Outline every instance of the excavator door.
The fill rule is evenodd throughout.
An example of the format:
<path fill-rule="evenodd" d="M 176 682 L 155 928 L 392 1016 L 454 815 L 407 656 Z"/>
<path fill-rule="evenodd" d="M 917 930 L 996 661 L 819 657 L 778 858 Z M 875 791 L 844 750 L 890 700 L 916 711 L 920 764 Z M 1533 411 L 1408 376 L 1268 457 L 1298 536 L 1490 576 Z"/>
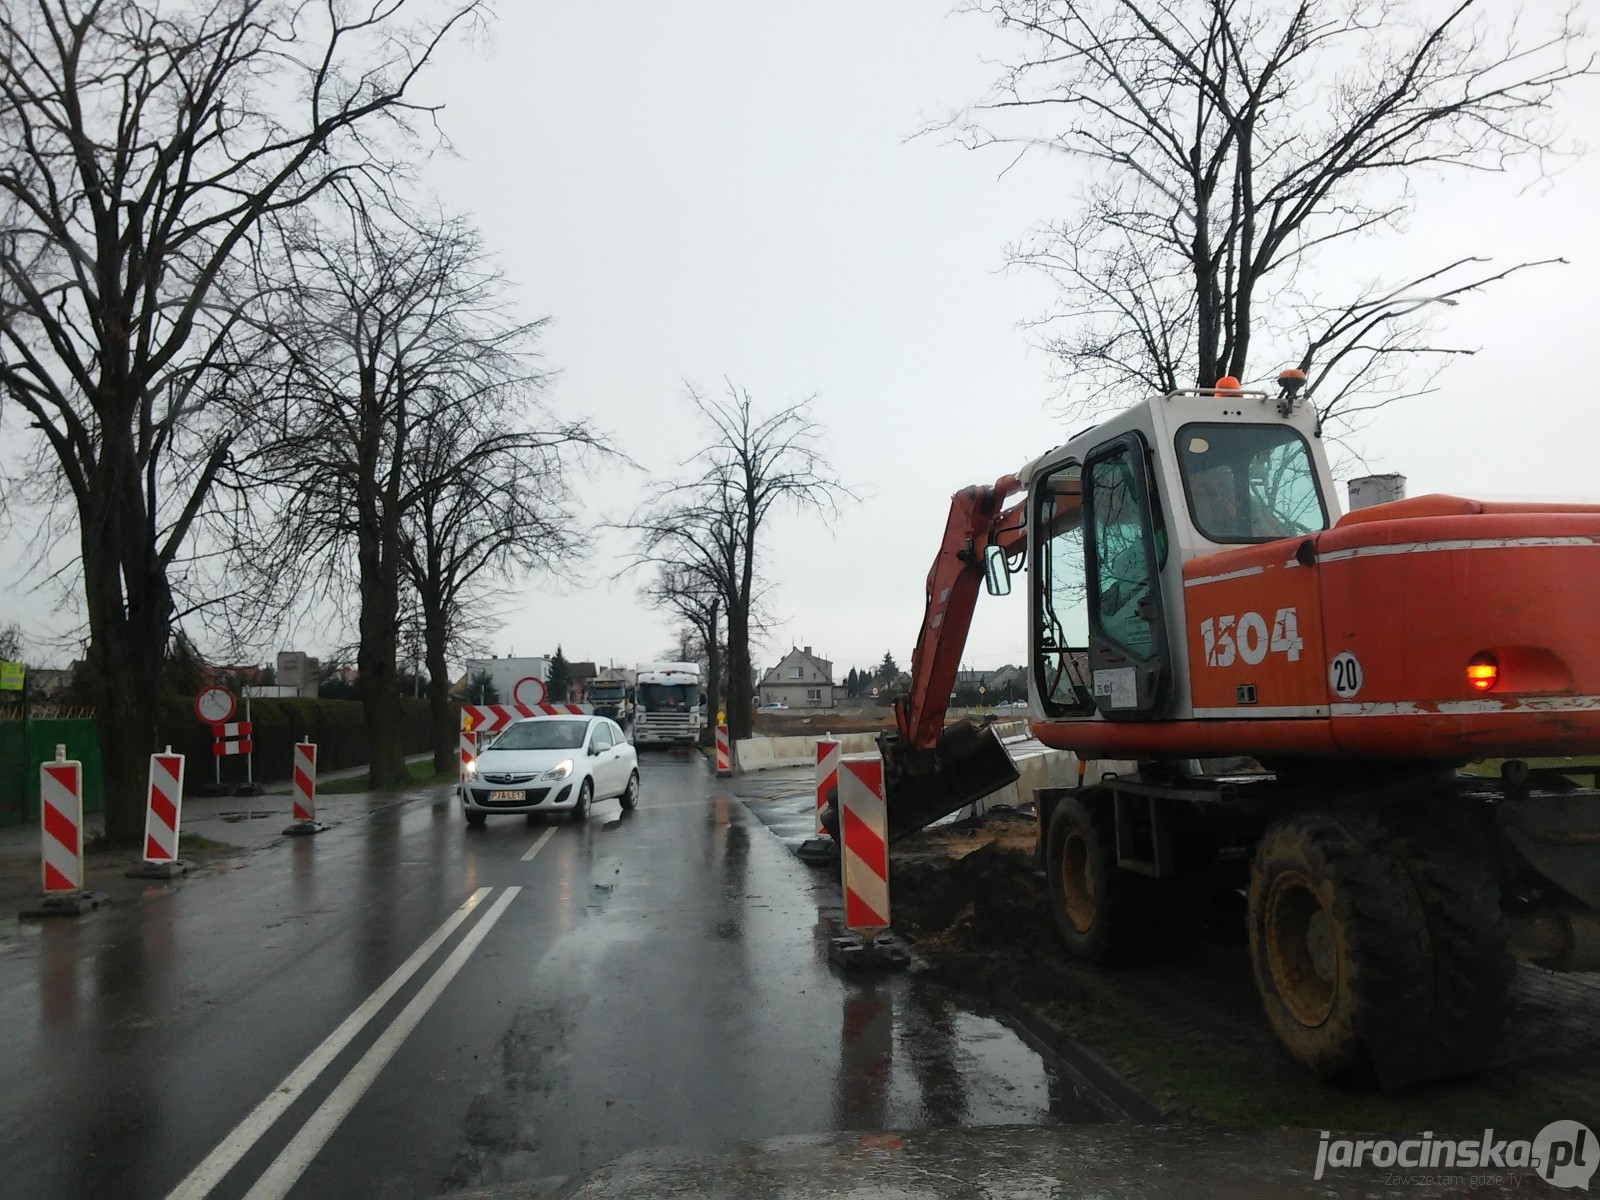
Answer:
<path fill-rule="evenodd" d="M 1159 576 L 1167 555 L 1167 537 L 1148 471 L 1148 451 L 1142 436 L 1130 432 L 1096 448 L 1085 460 L 1083 506 L 1088 603 L 1090 689 L 1096 710 L 1109 721 L 1159 718 L 1170 705 L 1172 684 L 1169 644 Z"/>

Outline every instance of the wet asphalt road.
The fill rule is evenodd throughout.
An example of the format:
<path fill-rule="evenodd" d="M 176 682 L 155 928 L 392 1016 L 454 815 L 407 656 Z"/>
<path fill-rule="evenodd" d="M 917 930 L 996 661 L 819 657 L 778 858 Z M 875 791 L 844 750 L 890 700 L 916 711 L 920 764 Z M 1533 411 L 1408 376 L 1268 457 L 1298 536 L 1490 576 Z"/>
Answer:
<path fill-rule="evenodd" d="M 699 761 L 645 755 L 641 808 L 625 818 L 613 802 L 597 806 L 585 826 L 531 826 L 512 816 L 469 830 L 446 789 L 433 789 L 312 838 L 271 846 L 191 881 L 150 885 L 142 899 L 70 922 L 23 926 L 0 944 L 0 1194 L 22 1196 L 165 1197 L 188 1178 L 187 1196 L 426 1196 L 478 1184 L 568 1176 L 645 1147 L 702 1147 L 789 1134 L 1097 1119 L 1008 1028 L 916 978 L 844 979 L 828 968 L 824 944 L 837 887 L 797 863 L 784 844 L 806 834 L 805 773 L 717 782 Z"/>

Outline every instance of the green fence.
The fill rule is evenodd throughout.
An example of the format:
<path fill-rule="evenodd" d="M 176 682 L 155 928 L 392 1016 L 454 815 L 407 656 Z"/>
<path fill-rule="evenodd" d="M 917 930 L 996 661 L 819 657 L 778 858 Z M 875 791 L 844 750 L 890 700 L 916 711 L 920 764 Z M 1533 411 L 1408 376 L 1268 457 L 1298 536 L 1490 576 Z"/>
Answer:
<path fill-rule="evenodd" d="M 103 775 L 95 723 L 92 719 L 48 719 L 0 721 L 0 826 L 37 822 L 39 814 L 39 766 L 54 759 L 56 745 L 66 745 L 67 757 L 83 763 L 84 808 L 86 812 L 100 812 L 103 806 Z"/>

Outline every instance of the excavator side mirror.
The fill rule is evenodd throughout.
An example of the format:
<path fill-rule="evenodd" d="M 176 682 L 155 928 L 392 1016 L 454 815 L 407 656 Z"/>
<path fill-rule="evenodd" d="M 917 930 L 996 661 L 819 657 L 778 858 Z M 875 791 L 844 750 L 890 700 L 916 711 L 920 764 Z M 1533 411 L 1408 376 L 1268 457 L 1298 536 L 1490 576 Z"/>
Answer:
<path fill-rule="evenodd" d="M 990 595 L 1001 596 L 1011 594 L 1011 577 L 1004 550 L 998 545 L 991 545 L 986 548 L 984 556 L 985 579 L 986 589 Z"/>

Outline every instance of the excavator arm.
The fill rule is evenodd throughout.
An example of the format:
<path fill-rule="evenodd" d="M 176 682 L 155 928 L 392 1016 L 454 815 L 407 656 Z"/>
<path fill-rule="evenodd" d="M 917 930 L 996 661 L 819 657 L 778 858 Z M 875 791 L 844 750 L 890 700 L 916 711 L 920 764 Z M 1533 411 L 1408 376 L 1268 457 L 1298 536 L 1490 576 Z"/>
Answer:
<path fill-rule="evenodd" d="M 984 554 L 990 545 L 999 545 L 1009 556 L 1025 545 L 1026 533 L 1020 504 L 1004 510 L 1005 500 L 1020 488 L 1017 477 L 1008 474 L 991 486 L 975 485 L 953 495 L 944 537 L 927 579 L 924 619 L 911 660 L 911 691 L 895 700 L 896 732 L 879 737 L 885 768 L 889 839 L 893 841 L 1016 781 L 1019 772 L 992 729 L 965 720 L 946 726 L 947 710 L 984 574 Z"/>

